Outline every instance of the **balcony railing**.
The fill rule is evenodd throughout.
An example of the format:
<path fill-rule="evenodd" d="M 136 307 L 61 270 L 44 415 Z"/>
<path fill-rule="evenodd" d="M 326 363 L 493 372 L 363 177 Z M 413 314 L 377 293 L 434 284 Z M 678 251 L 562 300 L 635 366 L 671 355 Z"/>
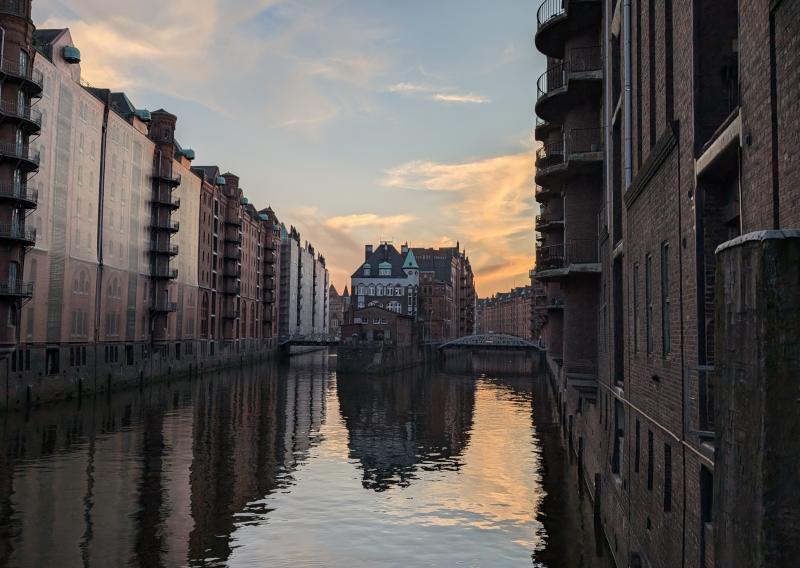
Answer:
<path fill-rule="evenodd" d="M 153 228 L 160 230 L 168 231 L 174 233 L 179 232 L 180 226 L 180 222 L 158 221 L 154 221 L 152 225 Z"/>
<path fill-rule="evenodd" d="M 229 215 L 225 218 L 224 222 L 229 225 L 234 226 L 241 226 L 242 224 L 242 220 L 240 217 L 233 215 Z"/>
<path fill-rule="evenodd" d="M 602 70 L 602 50 L 600 46 L 587 46 L 589 47 L 572 48 L 569 52 L 567 67 L 569 73 L 590 72 L 598 71 Z"/>
<path fill-rule="evenodd" d="M 547 246 L 536 247 L 536 260 L 537 270 L 561 268 L 564 266 L 564 245 L 551 245 Z"/>
<path fill-rule="evenodd" d="M 179 254 L 179 245 L 171 245 L 168 243 L 153 243 L 151 246 L 151 251 L 155 253 L 164 254 L 175 256 Z"/>
<path fill-rule="evenodd" d="M 173 302 L 165 301 L 160 301 L 156 303 L 150 308 L 155 312 L 166 313 L 176 312 L 178 307 L 177 303 Z"/>
<path fill-rule="evenodd" d="M 7 102 L 0 102 L 0 113 L 4 115 L 19 118 L 35 124 L 41 128 L 42 115 L 41 111 L 34 109 L 30 106 L 20 105 L 14 102 L 5 101 Z"/>
<path fill-rule="evenodd" d="M 549 93 L 566 85 L 566 79 L 568 64 L 567 62 L 561 61 L 551 66 L 543 73 L 539 77 L 537 81 L 537 100 L 541 98 Z"/>
<path fill-rule="evenodd" d="M 566 10 L 564 4 L 564 0 L 544 0 L 537 10 L 537 24 L 539 28 L 553 19 L 566 13 Z"/>
<path fill-rule="evenodd" d="M 152 200 L 153 204 L 160 206 L 168 207 L 172 209 L 176 209 L 180 208 L 180 199 L 171 197 L 171 196 L 156 195 Z"/>
<path fill-rule="evenodd" d="M 588 239 L 571 239 L 567 241 L 566 250 L 566 261 L 570 264 L 589 264 L 598 262 L 598 249 L 596 239 L 586 238 Z"/>
<path fill-rule="evenodd" d="M 34 243 L 36 239 L 36 229 L 29 229 L 12 224 L 0 224 L 0 238 L 5 239 L 25 241 L 30 243 Z"/>
<path fill-rule="evenodd" d="M 32 189 L 34 188 L 16 186 L 12 184 L 8 184 L 4 185 L 0 185 L 0 198 L 15 199 L 27 202 L 34 205 L 38 204 L 38 189 Z"/>
<path fill-rule="evenodd" d="M 5 282 L 0 284 L 0 296 L 9 297 L 9 296 L 14 297 L 28 298 L 32 297 L 34 289 L 34 284 L 26 282 Z"/>
<path fill-rule="evenodd" d="M 602 127 L 591 128 L 571 129 L 567 134 L 565 142 L 568 156 L 581 153 L 592 153 L 602 151 L 603 145 L 603 133 L 604 131 Z"/>
<path fill-rule="evenodd" d="M 537 170 L 547 168 L 564 162 L 564 145 L 562 140 L 545 144 L 536 151 L 536 166 Z"/>
<path fill-rule="evenodd" d="M 153 270 L 152 275 L 155 278 L 174 279 L 178 279 L 178 269 L 161 268 L 157 268 Z"/>
<path fill-rule="evenodd" d="M 242 258 L 242 254 L 241 250 L 232 248 L 228 248 L 225 252 L 225 257 L 229 259 L 239 260 Z"/>
<path fill-rule="evenodd" d="M 226 283 L 223 287 L 223 293 L 227 295 L 237 295 L 241 294 L 241 284 L 234 282 L 232 283 Z"/>
<path fill-rule="evenodd" d="M 37 166 L 39 165 L 40 157 L 40 153 L 37 151 L 32 151 L 28 145 L 21 145 L 13 143 L 0 143 L 0 154 L 21 160 L 25 160 L 33 163 Z"/>
<path fill-rule="evenodd" d="M 164 167 L 156 168 L 153 177 L 161 181 L 168 182 L 171 186 L 176 187 L 181 184 L 182 178 L 180 174 L 174 174 L 172 167 L 168 167 Z"/>
<path fill-rule="evenodd" d="M 223 275 L 226 277 L 237 278 L 241 277 L 241 266 L 228 266 L 226 265 L 223 270 Z"/>
<path fill-rule="evenodd" d="M 557 89 L 566 86 L 569 75 L 573 73 L 580 73 L 597 72 L 602 70 L 602 49 L 598 46 L 591 46 L 571 49 L 566 60 L 555 63 L 548 68 L 537 80 L 537 100 Z"/>
<path fill-rule="evenodd" d="M 30 82 L 41 90 L 43 83 L 43 73 L 34 69 L 32 65 L 29 63 L 24 67 L 17 61 L 9 60 L 5 59 L 0 66 L 0 71 L 6 75 Z"/>

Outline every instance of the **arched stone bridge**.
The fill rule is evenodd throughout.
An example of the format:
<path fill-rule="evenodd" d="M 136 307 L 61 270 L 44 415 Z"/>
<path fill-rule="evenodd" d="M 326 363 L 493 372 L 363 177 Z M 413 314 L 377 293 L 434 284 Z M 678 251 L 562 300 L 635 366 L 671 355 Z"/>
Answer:
<path fill-rule="evenodd" d="M 439 349 L 487 349 L 510 350 L 537 350 L 542 348 L 539 344 L 526 340 L 516 336 L 504 334 L 477 334 L 463 337 L 450 341 L 439 346 Z"/>

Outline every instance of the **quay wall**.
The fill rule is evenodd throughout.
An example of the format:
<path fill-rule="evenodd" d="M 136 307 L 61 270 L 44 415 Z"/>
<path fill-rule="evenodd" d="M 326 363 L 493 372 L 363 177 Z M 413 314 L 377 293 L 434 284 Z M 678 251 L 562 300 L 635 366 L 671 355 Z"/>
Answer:
<path fill-rule="evenodd" d="M 0 363 L 0 374 L 3 387 L 0 402 L 0 411 L 22 409 L 30 406 L 129 388 L 140 387 L 152 382 L 240 365 L 250 364 L 275 358 L 278 352 L 276 344 L 272 339 L 245 340 L 237 344 L 221 345 L 203 341 L 184 341 L 155 346 L 148 342 L 115 343 L 75 346 L 33 346 L 16 352 Z M 58 361 L 58 366 L 54 367 L 54 361 Z"/>

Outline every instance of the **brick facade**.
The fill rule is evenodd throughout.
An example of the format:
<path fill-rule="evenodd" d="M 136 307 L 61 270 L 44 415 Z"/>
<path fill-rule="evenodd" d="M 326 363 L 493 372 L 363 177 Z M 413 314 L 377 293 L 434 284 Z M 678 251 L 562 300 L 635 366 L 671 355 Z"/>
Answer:
<path fill-rule="evenodd" d="M 738 235 L 764 229 L 800 227 L 797 159 L 793 159 L 798 114 L 798 2 L 750 2 L 622 0 L 546 0 L 538 12 L 536 45 L 548 58 L 548 69 L 539 80 L 536 136 L 543 144 L 537 155 L 536 197 L 542 206 L 533 283 L 539 289 L 531 324 L 547 348 L 547 360 L 568 437 L 618 565 L 672 568 L 678 566 L 711 568 L 714 564 L 714 475 L 733 475 L 733 471 L 715 472 L 714 365 L 715 361 L 716 247 Z"/>

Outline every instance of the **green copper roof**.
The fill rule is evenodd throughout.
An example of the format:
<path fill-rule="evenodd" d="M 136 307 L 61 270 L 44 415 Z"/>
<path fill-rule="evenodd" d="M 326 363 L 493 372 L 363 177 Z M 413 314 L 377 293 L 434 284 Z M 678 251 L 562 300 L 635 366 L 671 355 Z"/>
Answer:
<path fill-rule="evenodd" d="M 405 261 L 403 265 L 403 269 L 418 269 L 419 267 L 416 260 L 413 250 L 409 249 Z"/>
<path fill-rule="evenodd" d="M 182 153 L 187 159 L 191 160 L 195 160 L 195 151 L 192 149 L 184 149 L 183 151 L 182 149 Z"/>
<path fill-rule="evenodd" d="M 219 186 L 226 185 L 226 181 L 225 177 L 221 176 L 219 176 L 216 181 L 216 185 L 221 185 Z"/>
<path fill-rule="evenodd" d="M 379 263 L 379 269 L 390 269 L 392 268 L 392 264 L 390 262 L 386 261 Z"/>
<path fill-rule="evenodd" d="M 81 59 L 81 55 L 79 49 L 73 46 L 66 45 L 62 51 L 62 55 L 65 61 L 70 64 L 75 64 L 80 63 Z"/>
<path fill-rule="evenodd" d="M 141 121 L 145 122 L 149 122 L 151 119 L 151 114 L 149 110 L 145 109 L 136 109 L 134 113 Z"/>

